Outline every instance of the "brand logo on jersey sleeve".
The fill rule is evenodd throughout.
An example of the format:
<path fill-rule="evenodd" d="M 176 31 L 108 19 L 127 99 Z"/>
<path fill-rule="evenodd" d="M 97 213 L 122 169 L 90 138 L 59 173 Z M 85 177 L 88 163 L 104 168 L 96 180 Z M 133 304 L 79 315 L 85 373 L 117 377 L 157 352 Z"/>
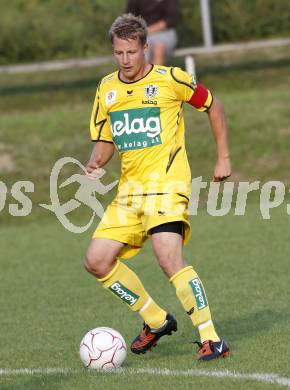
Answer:
<path fill-rule="evenodd" d="M 113 104 L 116 100 L 117 92 L 116 90 L 112 90 L 108 92 L 107 92 L 105 96 L 106 96 L 106 105 L 109 106 Z"/>
<path fill-rule="evenodd" d="M 163 75 L 165 75 L 167 71 L 166 69 L 158 68 L 154 71 Z"/>
<path fill-rule="evenodd" d="M 157 95 L 158 91 L 158 87 L 157 86 L 153 84 L 151 84 L 147 85 L 144 89 L 144 93 L 145 95 L 148 99 L 152 99 Z"/>
<path fill-rule="evenodd" d="M 192 85 L 195 90 L 197 86 L 197 82 L 196 79 L 194 75 L 192 75 L 191 84 Z"/>
<path fill-rule="evenodd" d="M 112 80 L 114 78 L 114 74 L 110 74 L 112 75 L 109 75 L 105 77 L 102 79 L 102 83 L 106 83 L 108 81 Z"/>
<path fill-rule="evenodd" d="M 155 146 L 162 143 L 161 138 L 161 130 L 162 132 L 160 117 L 160 107 L 151 107 L 149 108 L 143 108 L 110 112 L 111 131 L 113 136 L 114 141 L 117 146 L 119 151 L 121 152 L 129 150 L 140 149 Z"/>

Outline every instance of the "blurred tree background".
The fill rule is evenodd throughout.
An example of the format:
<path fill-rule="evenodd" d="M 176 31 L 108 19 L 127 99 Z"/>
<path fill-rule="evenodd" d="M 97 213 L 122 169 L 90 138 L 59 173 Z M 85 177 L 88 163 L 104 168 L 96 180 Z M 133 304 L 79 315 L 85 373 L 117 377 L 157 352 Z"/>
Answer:
<path fill-rule="evenodd" d="M 1 64 L 76 57 L 86 57 L 110 53 L 110 44 L 107 38 L 107 30 L 114 18 L 125 9 L 126 0 L 66 0 L 62 2 L 58 0 L 0 0 L 1 7 L 0 18 L 0 60 Z M 290 35 L 290 0 L 211 0 L 211 8 L 214 40 L 216 43 L 252 40 L 270 37 L 281 37 Z M 202 44 L 202 39 L 199 0 L 180 0 L 181 12 L 178 28 L 179 38 L 179 47 Z"/>

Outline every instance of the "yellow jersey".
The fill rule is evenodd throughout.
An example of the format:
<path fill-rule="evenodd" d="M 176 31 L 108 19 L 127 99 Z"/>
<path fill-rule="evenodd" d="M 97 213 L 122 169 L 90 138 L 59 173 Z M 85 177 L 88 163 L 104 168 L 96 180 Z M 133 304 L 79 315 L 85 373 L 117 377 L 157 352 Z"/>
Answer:
<path fill-rule="evenodd" d="M 183 111 L 183 103 L 192 101 L 198 90 L 195 77 L 178 68 L 152 65 L 151 69 L 146 76 L 134 82 L 125 82 L 120 79 L 118 71 L 108 75 L 102 79 L 98 87 L 92 113 L 90 125 L 92 141 L 113 142 L 120 154 L 122 168 L 118 194 L 122 193 L 122 188 L 127 188 L 125 183 L 133 183 L 134 193 L 146 194 L 151 193 L 180 193 L 189 198 L 190 194 L 191 173 L 185 148 L 185 131 Z M 204 111 L 208 109 L 212 102 L 212 94 L 204 88 L 201 103 L 196 105 L 197 109 Z M 196 101 L 201 100 L 198 95 Z"/>

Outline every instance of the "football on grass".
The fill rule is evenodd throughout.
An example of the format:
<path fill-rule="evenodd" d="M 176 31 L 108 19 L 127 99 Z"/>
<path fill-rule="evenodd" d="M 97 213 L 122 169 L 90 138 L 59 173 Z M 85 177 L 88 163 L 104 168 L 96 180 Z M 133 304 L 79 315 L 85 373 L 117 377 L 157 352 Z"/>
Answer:
<path fill-rule="evenodd" d="M 80 358 L 85 367 L 91 369 L 112 369 L 119 368 L 123 363 L 127 354 L 127 350 L 125 340 L 119 332 L 113 329 L 106 327 L 98 327 L 87 332 L 83 338 L 80 345 Z"/>

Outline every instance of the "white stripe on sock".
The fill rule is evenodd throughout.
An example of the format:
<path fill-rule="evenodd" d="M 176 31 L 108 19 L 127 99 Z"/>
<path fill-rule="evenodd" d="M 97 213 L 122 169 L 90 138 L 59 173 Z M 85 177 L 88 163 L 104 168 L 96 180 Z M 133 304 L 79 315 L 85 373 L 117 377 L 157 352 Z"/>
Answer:
<path fill-rule="evenodd" d="M 198 326 L 198 330 L 201 330 L 213 324 L 212 321 L 213 320 L 208 320 L 207 322 L 203 323 L 202 324 Z"/>
<path fill-rule="evenodd" d="M 149 306 L 152 302 L 152 298 L 150 296 L 147 301 L 144 305 L 139 311 L 140 314 L 149 307 Z"/>

